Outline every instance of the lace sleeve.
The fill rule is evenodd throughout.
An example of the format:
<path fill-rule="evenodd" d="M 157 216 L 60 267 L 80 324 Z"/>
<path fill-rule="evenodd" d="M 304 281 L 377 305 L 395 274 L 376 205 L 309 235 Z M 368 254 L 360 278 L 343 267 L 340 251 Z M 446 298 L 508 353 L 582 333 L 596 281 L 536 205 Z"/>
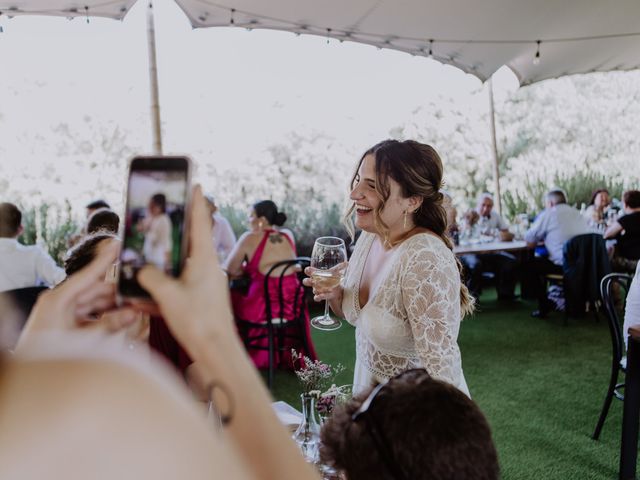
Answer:
<path fill-rule="evenodd" d="M 402 285 L 401 291 L 402 301 L 414 339 L 416 353 L 425 369 L 435 378 L 457 385 L 461 382 L 460 355 L 457 343 L 457 336 L 461 319 L 459 302 L 460 276 L 452 254 L 447 251 L 434 250 L 433 245 L 420 245 L 413 249 L 405 262 L 405 266 L 401 281 Z"/>

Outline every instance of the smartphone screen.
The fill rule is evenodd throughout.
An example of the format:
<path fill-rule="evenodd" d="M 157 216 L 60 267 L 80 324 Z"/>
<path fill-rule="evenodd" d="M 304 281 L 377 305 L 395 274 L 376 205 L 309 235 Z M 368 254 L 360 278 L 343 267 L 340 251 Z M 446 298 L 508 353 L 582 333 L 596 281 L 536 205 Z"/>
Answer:
<path fill-rule="evenodd" d="M 129 171 L 125 215 L 123 226 L 123 242 L 120 260 L 119 292 L 122 296 L 148 298 L 149 294 L 138 283 L 136 277 L 139 270 L 148 263 L 175 277 L 180 274 L 186 253 L 186 214 L 190 189 L 190 160 L 185 157 L 137 157 L 131 160 Z"/>

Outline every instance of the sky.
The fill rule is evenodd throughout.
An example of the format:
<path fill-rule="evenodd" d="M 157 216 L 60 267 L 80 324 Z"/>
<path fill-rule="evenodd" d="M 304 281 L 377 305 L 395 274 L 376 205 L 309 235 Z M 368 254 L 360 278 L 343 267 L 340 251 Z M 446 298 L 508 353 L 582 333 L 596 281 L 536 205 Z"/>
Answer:
<path fill-rule="evenodd" d="M 224 28 L 192 29 L 184 13 L 170 0 L 154 0 L 161 111 L 165 152 L 190 154 L 200 165 L 213 164 L 217 169 L 240 168 L 250 159 L 266 154 L 266 149 L 295 132 L 304 135 L 319 131 L 337 139 L 356 155 L 388 136 L 391 129 L 405 121 L 417 107 L 432 98 L 461 96 L 483 87 L 479 79 L 433 60 L 370 46 L 284 32 Z M 36 168 L 45 161 L 54 162 L 63 173 L 57 194 L 70 193 L 65 178 L 73 175 L 73 167 L 56 158 L 62 148 L 52 127 L 61 123 L 77 126 L 89 121 L 120 126 L 128 133 L 127 142 L 140 153 L 151 152 L 150 98 L 146 28 L 146 2 L 138 2 L 122 22 L 96 18 L 71 20 L 48 17 L 0 17 L 0 54 L 2 70 L 0 77 L 0 150 L 3 165 L 18 164 L 23 168 Z M 494 79 L 498 109 L 503 96 L 517 88 L 517 79 L 505 68 Z M 52 148 L 35 147 L 37 137 Z M 469 105 L 469 108 L 488 108 L 488 99 L 486 105 Z"/>

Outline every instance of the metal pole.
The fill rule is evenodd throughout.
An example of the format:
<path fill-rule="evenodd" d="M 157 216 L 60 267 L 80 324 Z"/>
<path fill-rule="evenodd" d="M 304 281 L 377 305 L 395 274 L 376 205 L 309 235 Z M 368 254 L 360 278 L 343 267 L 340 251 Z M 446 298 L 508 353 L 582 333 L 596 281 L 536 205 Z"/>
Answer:
<path fill-rule="evenodd" d="M 156 52 L 155 33 L 153 9 L 153 2 L 150 0 L 147 12 L 147 26 L 148 42 L 149 64 L 150 87 L 151 97 L 151 112 L 152 130 L 153 154 L 162 155 L 162 144 L 161 123 L 159 97 L 158 74 Z"/>
<path fill-rule="evenodd" d="M 491 137 L 492 142 L 493 164 L 493 173 L 495 188 L 494 196 L 498 212 L 502 215 L 501 195 L 500 184 L 499 160 L 498 153 L 496 135 L 494 99 L 492 78 L 489 78 L 488 83 L 490 115 Z"/>

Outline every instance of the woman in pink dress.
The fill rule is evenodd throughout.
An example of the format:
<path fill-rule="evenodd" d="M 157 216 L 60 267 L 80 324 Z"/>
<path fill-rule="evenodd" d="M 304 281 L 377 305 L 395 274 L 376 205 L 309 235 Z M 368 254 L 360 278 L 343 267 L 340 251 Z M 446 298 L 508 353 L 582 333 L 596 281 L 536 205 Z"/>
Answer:
<path fill-rule="evenodd" d="M 266 308 L 264 290 L 265 276 L 273 265 L 279 262 L 296 258 L 296 248 L 290 236 L 275 229 L 286 222 L 286 215 L 278 210 L 276 204 L 269 199 L 255 204 L 250 213 L 249 220 L 250 230 L 241 236 L 228 258 L 225 268 L 231 278 L 247 278 L 249 282 L 248 291 L 232 289 L 232 302 L 235 319 L 261 324 L 266 321 Z M 269 289 L 273 317 L 291 320 L 295 317 L 294 305 L 303 305 L 305 319 L 304 332 L 310 351 L 286 337 L 284 352 L 280 354 L 277 343 L 275 350 L 275 364 L 281 366 L 292 368 L 290 351 L 291 347 L 315 360 L 316 356 L 310 337 L 307 306 L 295 295 L 301 295 L 300 284 L 297 273 L 290 268 L 289 273 L 282 278 L 283 284 L 284 312 L 279 312 L 278 287 L 282 270 L 275 270 L 269 280 Z M 268 351 L 251 349 L 249 353 L 257 368 L 268 368 Z M 254 329 L 250 328 L 241 333 L 249 338 L 265 333 L 265 327 Z M 258 346 L 267 348 L 268 344 L 267 338 L 260 339 Z"/>

